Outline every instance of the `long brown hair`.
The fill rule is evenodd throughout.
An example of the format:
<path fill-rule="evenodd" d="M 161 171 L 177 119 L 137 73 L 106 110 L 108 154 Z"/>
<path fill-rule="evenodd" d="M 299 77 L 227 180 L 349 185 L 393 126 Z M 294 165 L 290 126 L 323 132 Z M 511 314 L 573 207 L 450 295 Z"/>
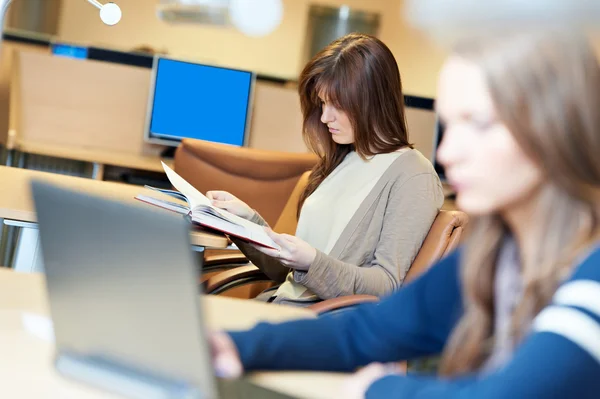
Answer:
<path fill-rule="evenodd" d="M 387 46 L 375 37 L 364 34 L 350 34 L 334 41 L 317 54 L 305 67 L 300 76 L 299 92 L 303 117 L 303 137 L 308 147 L 320 158 L 312 172 L 306 188 L 300 198 L 298 212 L 308 196 L 312 194 L 321 183 L 343 160 L 350 151 L 355 150 L 362 159 L 376 154 L 393 152 L 403 147 L 413 147 L 409 142 L 405 114 L 401 80 L 399 70 L 393 54 Z M 324 94 L 331 103 L 346 113 L 350 120 L 354 131 L 354 143 L 350 145 L 341 145 L 334 142 L 326 126 L 321 122 L 322 108 L 319 94 Z"/>
<path fill-rule="evenodd" d="M 512 341 L 517 344 L 530 325 L 532 319 L 550 300 L 561 281 L 568 275 L 577 259 L 599 235 L 600 221 L 598 189 L 600 185 L 600 112 L 600 67 L 587 39 L 572 33 L 539 31 L 506 34 L 493 37 L 471 39 L 459 44 L 453 53 L 478 65 L 483 71 L 498 115 L 528 157 L 543 169 L 546 179 L 538 206 L 540 221 L 535 261 L 523 267 L 524 295 L 512 316 Z M 477 218 L 470 223 L 472 230 L 462 256 L 462 278 L 465 306 L 465 313 L 453 333 L 444 353 L 441 370 L 442 375 L 454 375 L 476 371 L 489 356 L 493 340 L 494 280 L 497 257 L 507 228 L 498 215 Z"/>

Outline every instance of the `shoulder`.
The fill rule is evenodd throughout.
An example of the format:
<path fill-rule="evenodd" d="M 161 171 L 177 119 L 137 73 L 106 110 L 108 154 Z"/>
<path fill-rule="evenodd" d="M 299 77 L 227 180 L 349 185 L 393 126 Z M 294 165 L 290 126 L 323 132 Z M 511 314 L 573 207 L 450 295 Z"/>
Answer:
<path fill-rule="evenodd" d="M 570 284 L 575 282 L 584 280 L 597 282 L 600 289 L 600 242 L 597 242 L 593 247 L 582 255 L 578 261 L 569 279 L 565 281 L 564 285 Z"/>
<path fill-rule="evenodd" d="M 585 309 L 595 308 L 595 317 L 600 318 L 600 243 L 597 243 L 592 249 L 583 254 L 577 262 L 577 266 L 573 270 L 571 274 L 558 288 L 553 297 L 553 303 L 577 307 Z"/>
<path fill-rule="evenodd" d="M 443 196 L 443 191 L 441 182 L 431 162 L 418 151 L 413 149 L 401 154 L 390 167 L 390 195 L 402 196 L 407 192 L 413 192 L 417 191 L 431 193 L 431 197 L 436 199 Z"/>
<path fill-rule="evenodd" d="M 419 151 L 415 149 L 407 149 L 401 153 L 395 161 L 394 165 L 403 169 L 409 174 L 413 174 L 426 173 L 430 172 L 435 174 L 435 169 L 431 162 Z"/>
<path fill-rule="evenodd" d="M 397 185 L 409 182 L 415 183 L 415 180 L 430 180 L 441 187 L 441 183 L 437 174 L 431 162 L 417 150 L 413 149 L 408 149 L 399 155 L 397 159 L 391 164 L 388 170 L 389 178 L 390 181 Z"/>
<path fill-rule="evenodd" d="M 600 345 L 597 340 L 600 335 L 600 245 L 596 245 L 595 249 L 585 255 L 573 272 L 569 279 L 560 286 L 555 293 L 550 304 L 537 315 L 533 322 L 533 331 L 539 333 L 549 333 L 571 342 L 600 363 Z"/>

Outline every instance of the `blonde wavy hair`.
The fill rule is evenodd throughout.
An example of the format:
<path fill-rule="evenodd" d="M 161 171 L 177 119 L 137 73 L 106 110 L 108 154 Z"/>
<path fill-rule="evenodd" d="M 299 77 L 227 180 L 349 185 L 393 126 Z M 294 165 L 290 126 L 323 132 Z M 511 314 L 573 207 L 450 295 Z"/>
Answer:
<path fill-rule="evenodd" d="M 479 66 L 484 73 L 497 114 L 526 154 L 544 171 L 546 179 L 538 206 L 541 224 L 538 228 L 536 261 L 523 267 L 524 293 L 513 315 L 512 335 L 515 345 L 521 340 L 535 315 L 548 304 L 561 281 L 568 275 L 577 259 L 598 237 L 600 219 L 598 189 L 600 185 L 600 67 L 588 40 L 584 35 L 562 32 L 535 31 L 471 38 L 456 45 L 454 54 Z M 476 371 L 490 355 L 494 337 L 493 323 L 494 307 L 494 281 L 497 256 L 507 229 L 499 215 L 473 218 L 471 232 L 462 255 L 462 277 L 465 311 L 444 351 L 440 371 L 442 375 L 451 376 Z"/>

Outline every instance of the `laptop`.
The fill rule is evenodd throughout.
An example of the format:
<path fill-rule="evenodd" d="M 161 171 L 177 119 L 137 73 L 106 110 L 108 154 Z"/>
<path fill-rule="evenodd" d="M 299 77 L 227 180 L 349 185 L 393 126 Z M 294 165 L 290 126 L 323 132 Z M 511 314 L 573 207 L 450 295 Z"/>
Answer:
<path fill-rule="evenodd" d="M 189 224 L 180 216 L 67 189 L 40 181 L 32 181 L 32 190 L 38 221 L 51 315 L 53 320 L 56 349 L 55 368 L 63 375 L 132 398 L 290 398 L 285 395 L 256 386 L 245 380 L 225 381 L 214 377 L 199 301 L 198 268 L 189 242 Z"/>

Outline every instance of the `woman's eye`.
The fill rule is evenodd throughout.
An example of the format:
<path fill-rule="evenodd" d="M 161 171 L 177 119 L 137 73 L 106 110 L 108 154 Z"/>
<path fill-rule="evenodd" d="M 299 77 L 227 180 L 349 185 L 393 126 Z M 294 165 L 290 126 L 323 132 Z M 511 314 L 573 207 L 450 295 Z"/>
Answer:
<path fill-rule="evenodd" d="M 471 126 L 477 130 L 482 132 L 487 131 L 493 127 L 497 122 L 498 121 L 494 118 L 471 118 L 467 121 Z"/>
<path fill-rule="evenodd" d="M 481 121 L 473 121 L 474 126 L 479 130 L 482 131 L 487 131 L 495 125 L 495 121 L 493 120 L 483 120 Z"/>

